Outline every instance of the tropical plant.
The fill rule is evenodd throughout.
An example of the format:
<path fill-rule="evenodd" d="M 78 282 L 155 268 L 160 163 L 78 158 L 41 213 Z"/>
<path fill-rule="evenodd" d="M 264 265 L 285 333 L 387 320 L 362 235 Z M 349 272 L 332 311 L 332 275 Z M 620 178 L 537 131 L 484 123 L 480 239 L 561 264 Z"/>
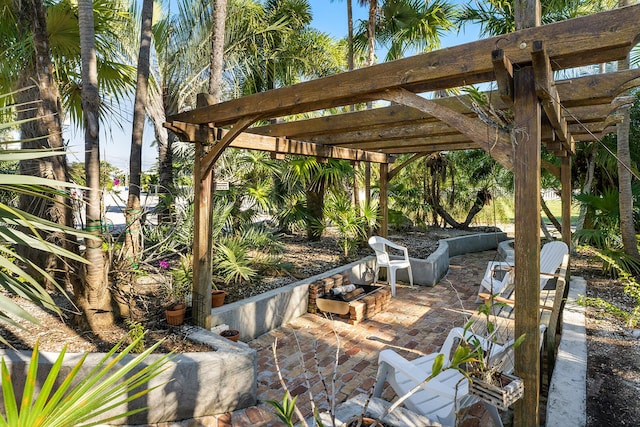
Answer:
<path fill-rule="evenodd" d="M 3 243 L 0 247 L 0 286 L 10 293 L 33 301 L 55 312 L 61 312 L 42 283 L 50 283 L 63 292 L 64 286 L 32 259 L 20 254 L 15 248 L 27 246 L 39 251 L 49 253 L 58 259 L 69 259 L 81 264 L 85 262 L 83 258 L 75 253 L 45 240 L 42 234 L 57 231 L 62 231 L 75 238 L 84 238 L 88 243 L 92 238 L 88 233 L 48 221 L 23 211 L 8 203 L 0 203 L 0 239 Z M 0 178 L 0 192 L 35 195 L 50 200 L 56 195 L 68 193 L 65 189 L 72 189 L 77 185 L 42 178 L 15 174 L 1 173 Z M 7 139 L 0 143 L 5 148 L 0 150 L 0 162 L 16 162 L 23 159 L 42 158 L 62 155 L 62 153 L 45 150 L 19 150 L 7 148 L 18 141 Z M 0 322 L 6 322 L 18 327 L 21 326 L 11 318 L 9 313 L 33 322 L 37 320 L 23 309 L 13 300 L 5 295 L 0 295 Z M 0 125 L 0 130 L 9 129 L 16 127 L 16 122 L 8 122 Z M 37 278 L 32 275 L 32 271 L 37 274 Z M 0 336 L 0 342 L 5 340 Z"/>
<path fill-rule="evenodd" d="M 74 284 L 74 291 L 75 299 L 82 310 L 88 323 L 93 330 L 105 326 L 112 325 L 115 319 L 111 307 L 111 296 L 106 279 L 107 265 L 104 258 L 101 235 L 102 227 L 100 180 L 100 148 L 99 139 L 100 119 L 98 82 L 94 17 L 92 0 L 79 0 L 78 5 L 78 18 L 80 37 L 81 54 L 82 94 L 82 104 L 85 132 L 85 163 L 87 186 L 86 229 L 97 238 L 87 241 L 85 253 L 85 257 L 88 262 L 85 269 L 84 280 Z"/>
<path fill-rule="evenodd" d="M 106 423 L 144 411 L 146 408 L 133 409 L 114 414 L 108 413 L 149 393 L 151 389 L 142 387 L 165 370 L 171 356 L 165 355 L 140 367 L 147 357 L 156 350 L 162 341 L 158 342 L 145 351 L 134 357 L 127 360 L 129 354 L 138 346 L 143 336 L 139 336 L 123 350 L 121 342 L 114 346 L 85 377 L 80 378 L 81 370 L 88 354 L 84 354 L 67 375 L 63 373 L 62 366 L 66 352 L 66 346 L 59 354 L 41 386 L 37 387 L 38 381 L 42 376 L 38 374 L 39 349 L 37 343 L 34 347 L 26 376 L 22 397 L 17 398 L 11 374 L 3 357 L 1 362 L 2 388 L 4 400 L 4 414 L 0 414 L 0 426 L 50 426 L 71 427 L 79 425 L 91 426 Z"/>
<path fill-rule="evenodd" d="M 384 61 L 400 59 L 411 51 L 422 52 L 438 49 L 440 45 L 440 38 L 445 32 L 455 29 L 455 22 L 458 12 L 457 6 L 444 0 L 438 0 L 431 2 L 426 2 L 418 0 L 388 0 L 381 3 L 379 7 L 379 16 L 376 21 L 375 38 L 382 46 L 387 48 L 387 54 Z M 359 52 L 363 52 L 366 48 L 368 41 L 368 22 L 361 21 L 360 27 L 355 36 L 355 49 Z"/>
<path fill-rule="evenodd" d="M 331 194 L 328 201 L 325 205 L 324 212 L 324 219 L 337 228 L 338 236 L 338 243 L 342 250 L 343 257 L 347 259 L 352 249 L 363 243 L 367 239 L 366 221 L 365 217 L 359 216 L 348 195 L 344 193 L 335 192 Z"/>

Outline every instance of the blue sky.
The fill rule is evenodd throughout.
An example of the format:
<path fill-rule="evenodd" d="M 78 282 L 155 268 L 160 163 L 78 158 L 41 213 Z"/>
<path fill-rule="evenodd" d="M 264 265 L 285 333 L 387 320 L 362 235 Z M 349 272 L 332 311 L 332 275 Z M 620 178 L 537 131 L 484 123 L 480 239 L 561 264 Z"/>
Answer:
<path fill-rule="evenodd" d="M 125 171 L 129 170 L 129 158 L 131 139 L 131 128 L 132 112 L 123 112 L 124 117 L 130 118 L 125 122 L 120 124 L 108 122 L 101 125 L 101 134 L 100 138 L 102 151 L 100 158 Z M 337 38 L 347 37 L 347 21 L 346 0 L 310 0 L 313 17 L 312 26 Z M 156 164 L 157 147 L 150 145 L 154 138 L 152 129 L 148 124 L 145 128 L 143 144 L 143 170 L 149 170 Z M 83 132 L 71 130 L 69 136 L 71 153 L 68 157 L 70 162 L 84 162 L 84 145 Z M 441 41 L 441 47 L 447 47 L 465 43 L 478 38 L 476 27 L 471 29 L 459 34 L 455 32 L 444 36 Z M 357 5 L 359 1 L 353 0 L 354 21 L 361 20 L 366 20 L 368 11 L 367 7 Z"/>

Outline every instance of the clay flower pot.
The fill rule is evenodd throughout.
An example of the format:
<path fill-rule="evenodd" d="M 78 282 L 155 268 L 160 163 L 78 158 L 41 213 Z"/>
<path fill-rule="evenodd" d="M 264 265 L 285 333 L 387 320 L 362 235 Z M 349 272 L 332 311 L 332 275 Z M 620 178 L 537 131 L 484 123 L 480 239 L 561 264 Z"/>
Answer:
<path fill-rule="evenodd" d="M 169 325 L 175 326 L 180 325 L 184 322 L 186 310 L 186 305 L 182 303 L 177 303 L 167 308 L 165 311 L 166 320 Z"/>
<path fill-rule="evenodd" d="M 229 339 L 232 341 L 236 342 L 238 341 L 240 332 L 237 330 L 231 329 L 227 329 L 229 330 L 222 331 L 220 334 L 221 336 Z"/>
<path fill-rule="evenodd" d="M 224 304 L 224 300 L 227 293 L 223 290 L 212 290 L 212 308 L 221 306 Z"/>

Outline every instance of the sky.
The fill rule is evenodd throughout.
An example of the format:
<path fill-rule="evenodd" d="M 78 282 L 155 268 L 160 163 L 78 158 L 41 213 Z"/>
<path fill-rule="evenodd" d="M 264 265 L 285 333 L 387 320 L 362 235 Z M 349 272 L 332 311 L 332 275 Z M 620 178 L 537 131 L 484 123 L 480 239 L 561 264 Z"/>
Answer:
<path fill-rule="evenodd" d="M 127 172 L 129 168 L 129 159 L 131 139 L 131 131 L 132 111 L 124 111 L 123 115 L 125 119 L 110 119 L 101 124 L 100 144 L 101 148 L 101 159 Z M 347 31 L 347 13 L 345 0 L 310 0 L 313 18 L 312 26 L 320 31 L 325 32 L 336 38 L 346 37 Z M 143 141 L 142 164 L 144 172 L 151 169 L 156 165 L 157 147 L 152 145 L 154 137 L 152 128 L 148 123 L 145 127 Z M 70 129 L 68 135 L 70 136 L 68 162 L 84 162 L 84 132 Z M 476 27 L 459 34 L 455 32 L 444 36 L 441 40 L 441 48 L 462 44 L 478 39 L 478 33 Z M 368 7 L 358 5 L 358 1 L 353 1 L 354 22 L 367 19 Z M 377 52 L 379 57 L 384 56 L 384 53 Z"/>

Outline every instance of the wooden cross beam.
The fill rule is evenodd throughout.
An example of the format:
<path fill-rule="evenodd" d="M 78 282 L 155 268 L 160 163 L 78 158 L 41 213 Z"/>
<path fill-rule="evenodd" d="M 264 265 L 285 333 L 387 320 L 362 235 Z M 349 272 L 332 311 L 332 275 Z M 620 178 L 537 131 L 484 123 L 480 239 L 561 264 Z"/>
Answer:
<path fill-rule="evenodd" d="M 259 111 L 267 118 L 276 117 L 375 100 L 371 95 L 388 89 L 403 88 L 416 93 L 450 88 L 494 80 L 494 65 L 488 53 L 500 47 L 513 64 L 526 64 L 531 62 L 531 47 L 534 40 L 543 40 L 554 70 L 605 62 L 624 58 L 639 39 L 640 5 L 635 5 L 533 28 L 529 28 L 500 36 L 435 51 L 298 84 L 196 109 L 169 117 L 167 121 L 180 121 L 199 124 L 210 123 L 219 126 L 234 124 L 238 118 Z"/>
<path fill-rule="evenodd" d="M 302 141 L 297 141 L 284 138 L 278 138 L 252 134 L 245 131 L 237 136 L 229 145 L 231 147 L 266 151 L 274 153 L 303 155 L 361 161 L 367 161 L 375 163 L 388 163 L 390 158 L 386 154 L 347 148 L 325 146 Z M 223 129 L 178 122 L 173 122 L 164 125 L 169 129 L 181 135 L 191 142 L 198 141 L 208 144 L 214 144 L 225 137 L 230 132 Z"/>
<path fill-rule="evenodd" d="M 434 102 L 421 97 L 409 91 L 403 89 L 387 90 L 382 96 L 386 100 L 415 108 L 430 114 L 454 128 L 484 149 L 507 169 L 513 168 L 513 149 L 510 137 L 508 133 L 497 128 L 488 129 L 489 125 L 476 119 L 472 119 L 464 115 L 441 106 Z"/>

